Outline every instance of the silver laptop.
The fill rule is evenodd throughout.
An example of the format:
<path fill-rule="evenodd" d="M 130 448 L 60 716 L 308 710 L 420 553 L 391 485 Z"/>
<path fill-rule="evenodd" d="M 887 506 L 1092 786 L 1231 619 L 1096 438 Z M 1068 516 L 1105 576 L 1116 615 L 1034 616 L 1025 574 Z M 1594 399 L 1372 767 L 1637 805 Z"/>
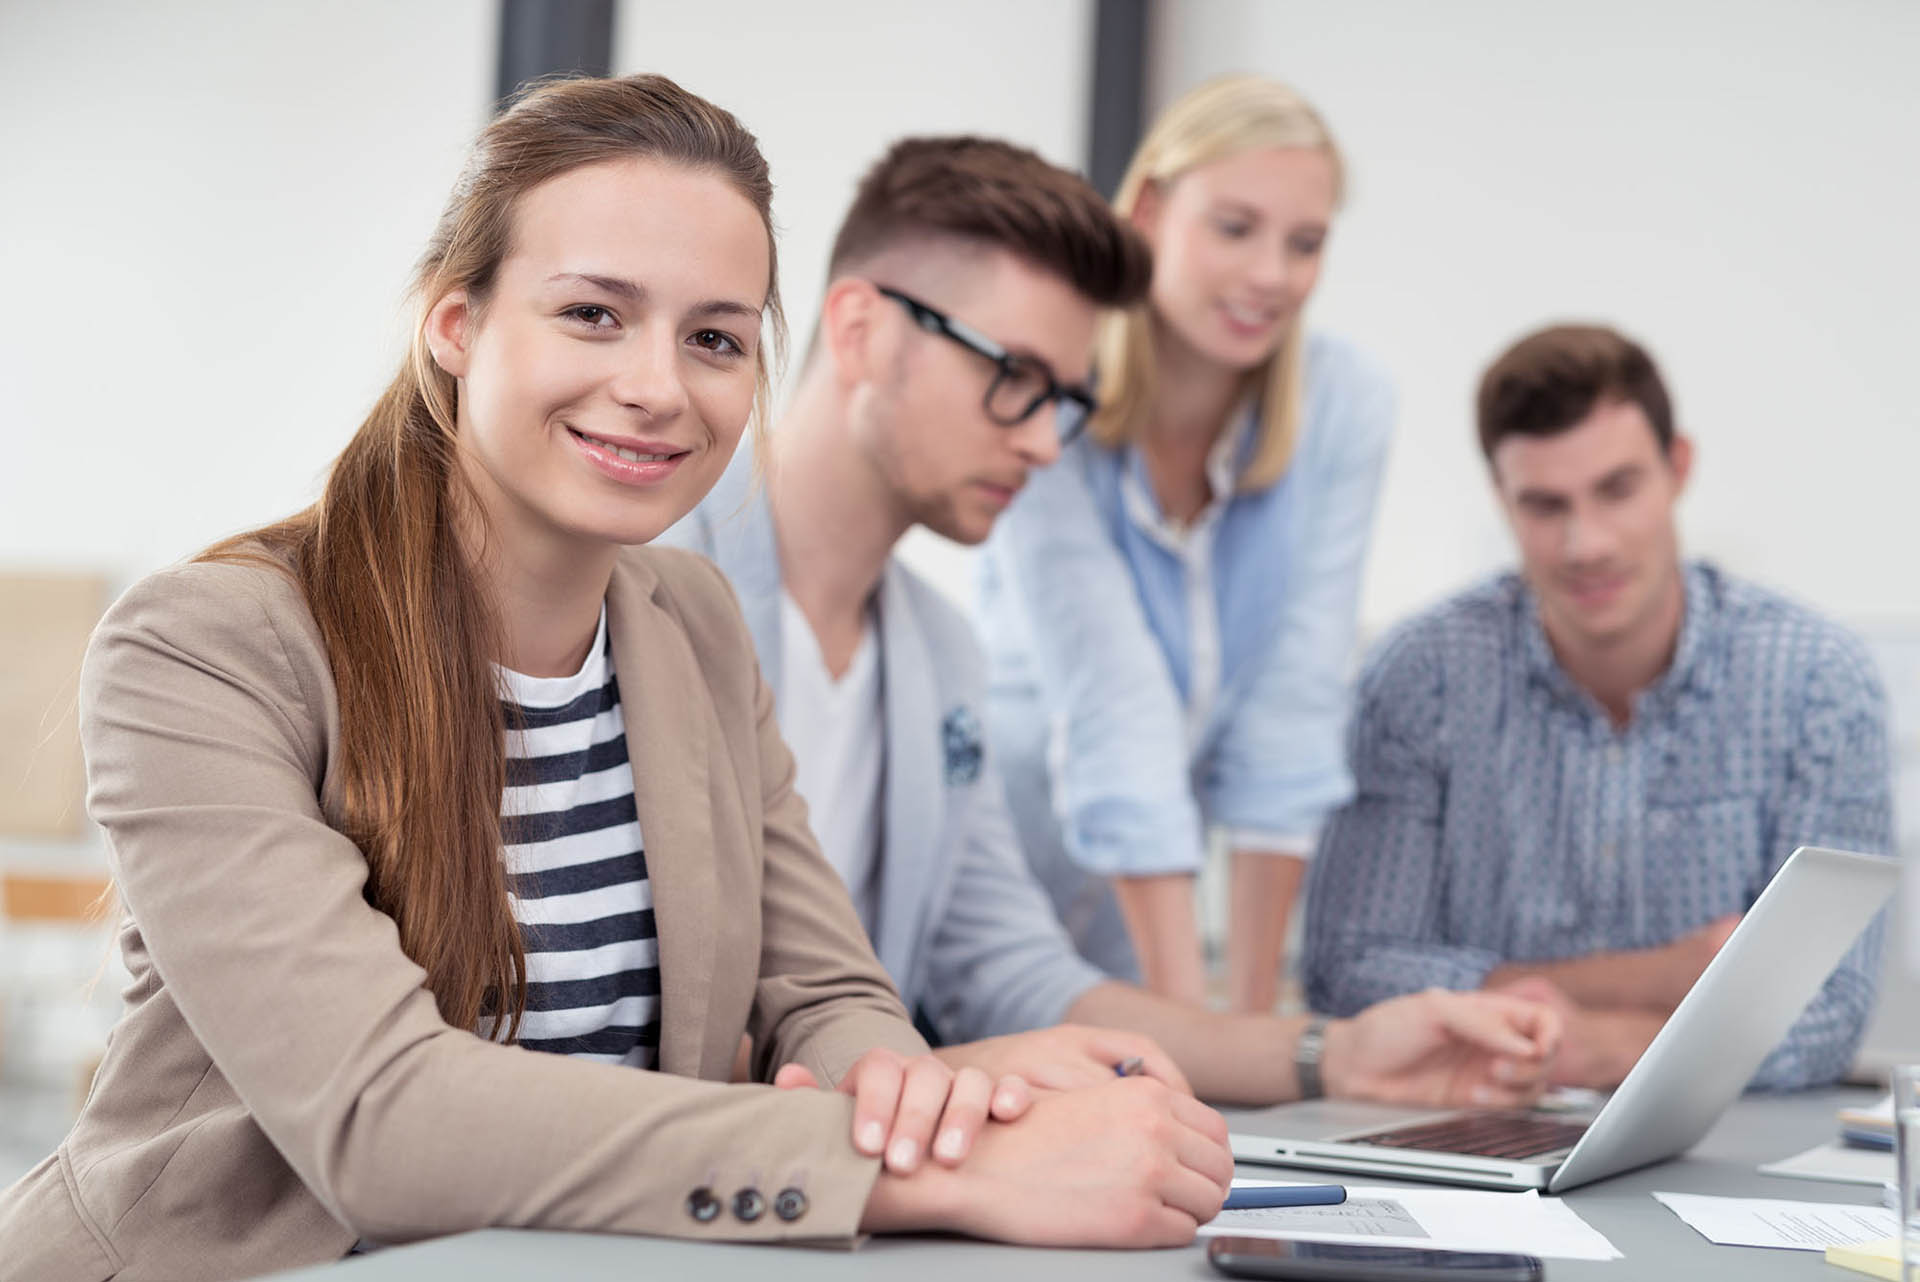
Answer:
<path fill-rule="evenodd" d="M 1564 1190 L 1673 1156 L 1691 1147 L 1708 1131 L 1818 992 L 1831 972 L 1893 893 L 1900 867 L 1896 859 L 1805 846 L 1790 856 L 1605 1106 L 1587 1116 L 1528 1111 L 1422 1111 L 1331 1101 L 1228 1113 L 1233 1155 L 1239 1160 L 1503 1189 Z"/>

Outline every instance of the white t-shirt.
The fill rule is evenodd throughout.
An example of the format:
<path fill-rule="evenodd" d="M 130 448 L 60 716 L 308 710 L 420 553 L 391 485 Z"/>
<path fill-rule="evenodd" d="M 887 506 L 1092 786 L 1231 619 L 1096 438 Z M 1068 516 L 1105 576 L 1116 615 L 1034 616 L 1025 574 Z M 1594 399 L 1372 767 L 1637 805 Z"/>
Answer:
<path fill-rule="evenodd" d="M 864 620 L 860 639 L 848 669 L 837 681 L 829 674 L 817 638 L 799 605 L 784 590 L 781 595 L 783 670 L 777 718 L 783 735 L 796 757 L 796 789 L 808 804 L 810 824 L 826 857 L 845 882 L 864 927 L 872 935 L 877 907 L 876 871 L 881 837 L 880 810 L 884 769 L 884 724 L 881 668 L 870 616 Z"/>

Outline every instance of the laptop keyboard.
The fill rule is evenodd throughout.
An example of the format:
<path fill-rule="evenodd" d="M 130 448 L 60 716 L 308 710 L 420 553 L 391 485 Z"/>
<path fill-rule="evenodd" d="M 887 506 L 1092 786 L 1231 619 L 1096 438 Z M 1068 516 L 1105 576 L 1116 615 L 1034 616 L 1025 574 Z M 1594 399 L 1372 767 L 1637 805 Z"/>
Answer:
<path fill-rule="evenodd" d="M 1522 1160 L 1572 1147 L 1586 1130 L 1586 1123 L 1574 1123 L 1529 1113 L 1486 1113 L 1457 1116 L 1436 1122 L 1418 1124 L 1352 1137 L 1347 1142 L 1390 1148 L 1413 1149 L 1509 1160 Z"/>

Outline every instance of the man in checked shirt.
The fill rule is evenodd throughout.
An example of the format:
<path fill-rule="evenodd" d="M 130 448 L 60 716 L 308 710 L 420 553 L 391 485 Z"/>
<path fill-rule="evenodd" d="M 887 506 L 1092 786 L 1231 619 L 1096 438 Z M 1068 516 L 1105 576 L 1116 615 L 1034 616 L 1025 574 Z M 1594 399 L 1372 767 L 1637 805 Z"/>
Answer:
<path fill-rule="evenodd" d="M 1490 366 L 1478 390 L 1478 433 L 1499 501 L 1519 548 L 1521 568 L 1455 597 L 1398 628 L 1372 653 L 1361 678 L 1348 745 L 1358 793 L 1324 830 L 1308 896 L 1306 964 L 1310 1006 L 1337 1015 L 1425 986 L 1503 989 L 1547 1000 L 1561 1010 L 1567 1024 L 1556 1080 L 1603 1088 L 1619 1083 L 1786 857 L 1802 843 L 1892 853 L 1891 770 L 1882 686 L 1860 641 L 1808 609 L 1680 554 L 1674 513 L 1694 459 L 1655 364 L 1637 344 L 1605 327 L 1559 326 L 1524 337 Z M 1756 1075 L 1754 1086 L 1782 1089 L 1833 1081 L 1846 1071 L 1874 1003 L 1881 929 L 1875 922 Z"/>

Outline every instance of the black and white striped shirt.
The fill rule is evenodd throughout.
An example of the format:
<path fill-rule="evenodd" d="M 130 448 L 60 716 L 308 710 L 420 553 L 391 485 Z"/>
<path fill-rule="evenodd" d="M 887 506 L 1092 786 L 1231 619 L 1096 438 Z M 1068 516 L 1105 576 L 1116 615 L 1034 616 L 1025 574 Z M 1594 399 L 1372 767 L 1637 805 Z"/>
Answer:
<path fill-rule="evenodd" d="M 645 1068 L 655 1064 L 660 1028 L 660 988 L 654 915 L 620 704 L 603 610 L 598 634 L 581 671 L 571 677 L 533 678 L 501 668 L 508 728 L 502 823 L 511 902 L 527 950 L 528 1002 L 518 1040 L 522 1047 Z"/>

